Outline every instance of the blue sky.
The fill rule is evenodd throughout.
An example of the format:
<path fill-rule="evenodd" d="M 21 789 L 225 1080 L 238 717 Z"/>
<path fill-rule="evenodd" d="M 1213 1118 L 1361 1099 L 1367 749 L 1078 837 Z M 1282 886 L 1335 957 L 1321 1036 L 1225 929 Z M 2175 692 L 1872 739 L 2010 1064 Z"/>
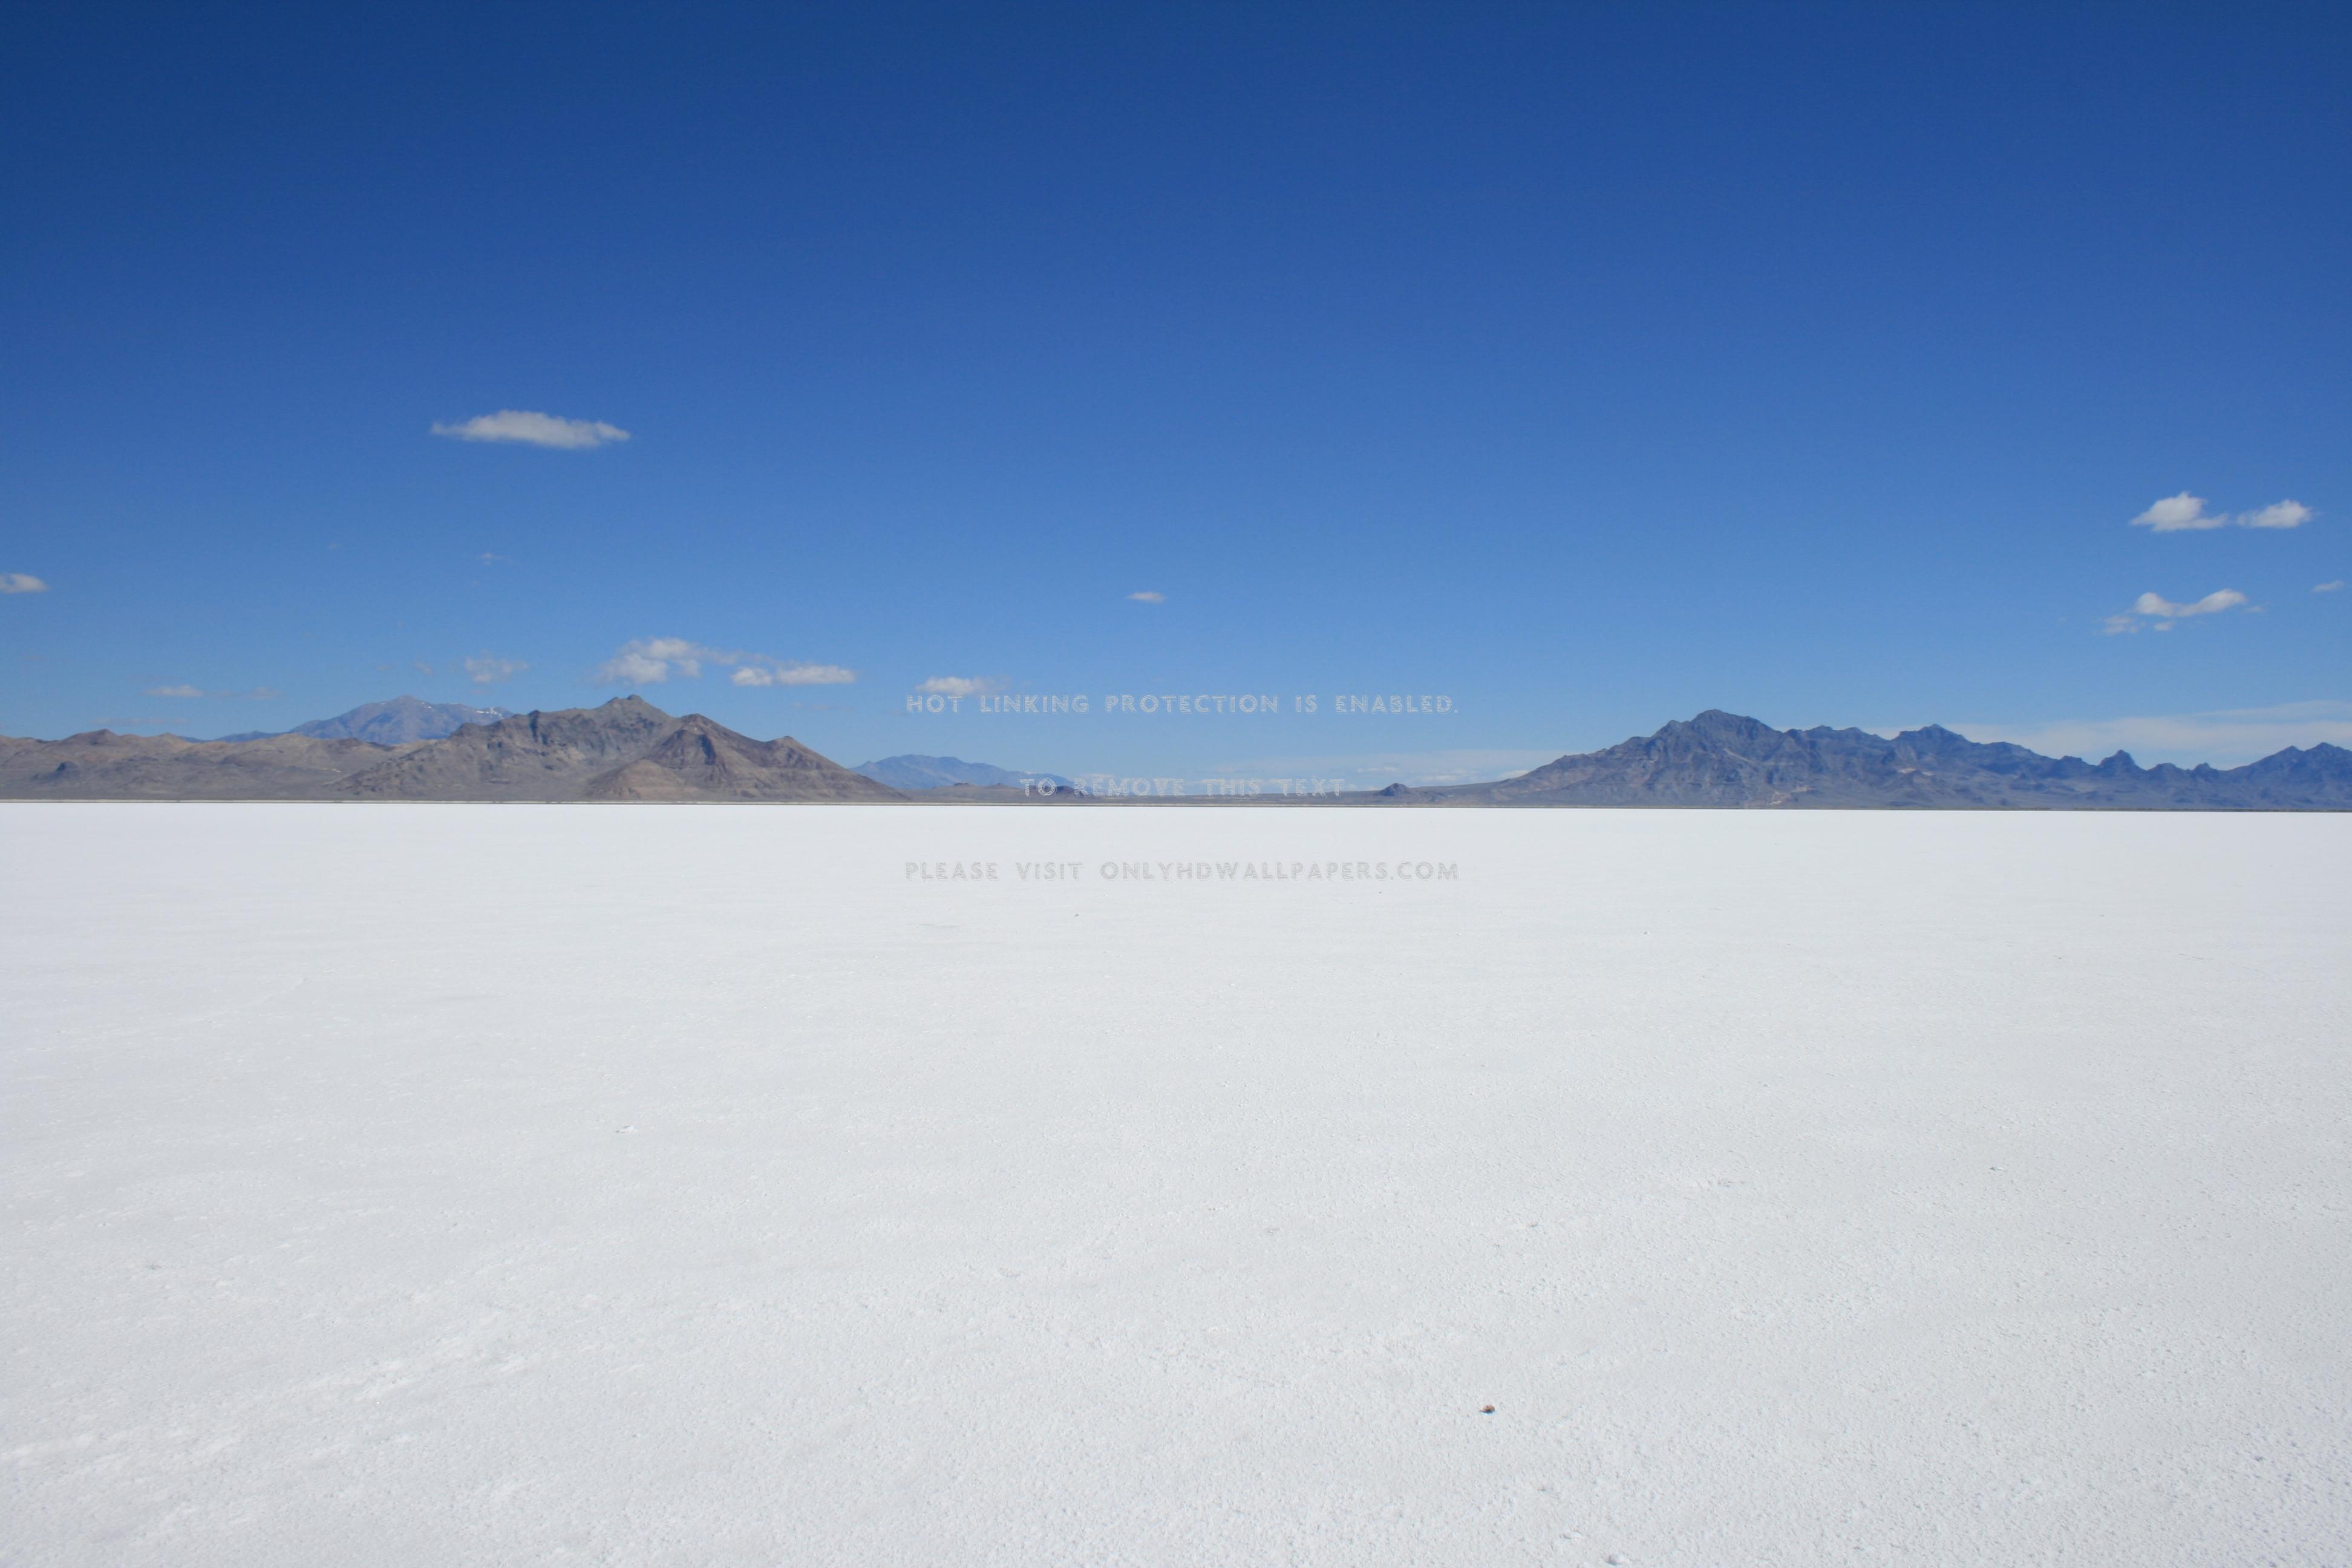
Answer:
<path fill-rule="evenodd" d="M 22 6 L 0 12 L 0 733 L 275 729 L 398 692 L 520 708 L 591 704 L 625 690 L 848 760 L 912 750 L 1073 773 L 1490 776 L 1720 706 L 1784 725 L 1942 723 L 2065 751 L 2225 761 L 2352 732 L 2352 15 L 2341 7 L 1426 6 Z M 1110 693 L 1318 694 L 1316 714 L 1104 714 Z M 925 682 L 1093 699 L 1087 715 L 908 714 Z M 1337 694 L 1445 696 L 1445 714 L 1332 713 Z"/>

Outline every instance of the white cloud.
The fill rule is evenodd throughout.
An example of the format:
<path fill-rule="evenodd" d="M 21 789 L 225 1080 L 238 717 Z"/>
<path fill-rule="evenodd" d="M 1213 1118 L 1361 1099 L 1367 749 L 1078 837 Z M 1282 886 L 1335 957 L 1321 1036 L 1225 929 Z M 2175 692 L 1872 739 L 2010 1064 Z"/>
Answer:
<path fill-rule="evenodd" d="M 2216 614 L 2247 605 L 2247 596 L 2235 589 L 2221 589 L 2191 603 L 2175 603 L 2152 592 L 2141 594 L 2129 613 L 2106 616 L 2102 626 L 2107 636 L 2137 631 L 2143 622 L 2133 617 L 2145 617 L 2158 631 L 2169 631 L 2179 619 Z"/>
<path fill-rule="evenodd" d="M 478 685 L 492 685 L 508 679 L 530 668 L 527 663 L 498 658 L 486 653 L 463 659 L 463 667 L 472 682 Z"/>
<path fill-rule="evenodd" d="M 2308 747 L 2325 742 L 2352 748 L 2352 700 L 2324 700 L 2260 708 L 2090 721 L 2059 721 L 2037 724 L 1955 723 L 1949 727 L 1974 741 L 2008 741 L 2050 755 L 2073 755 L 2096 761 L 2120 749 L 2129 752 L 2143 764 L 2165 760 L 2189 766 L 2202 761 L 2226 767 L 2253 761 L 2290 746 Z"/>
<path fill-rule="evenodd" d="M 675 638 L 635 639 L 625 646 L 599 669 L 597 679 L 606 684 L 646 685 L 666 683 L 675 667 L 679 674 L 689 677 L 699 676 L 699 661 L 695 645 Z"/>
<path fill-rule="evenodd" d="M 786 661 L 764 655 L 717 648 L 676 637 L 637 638 L 625 645 L 597 671 L 597 679 L 604 684 L 647 685 L 666 683 L 673 675 L 689 679 L 698 678 L 705 664 L 733 668 L 733 683 L 748 687 L 845 684 L 856 681 L 856 672 L 839 666 Z"/>
<path fill-rule="evenodd" d="M 2294 500 L 2284 500 L 2250 512 L 2234 513 L 2207 513 L 2203 500 L 2186 491 L 2158 501 L 2130 521 L 2132 526 L 2145 526 L 2158 533 L 2217 529 L 2231 525 L 2268 530 L 2294 529 L 2309 521 L 2315 514 L 2311 509 Z"/>
<path fill-rule="evenodd" d="M 434 434 L 467 441 L 519 443 L 560 449 L 585 449 L 630 439 L 629 432 L 600 421 L 568 419 L 543 413 L 509 409 L 453 424 L 436 422 L 431 426 Z"/>
<path fill-rule="evenodd" d="M 2158 532 L 2211 529 L 2225 526 L 2229 521 L 2226 515 L 2215 516 L 2204 513 L 2204 500 L 2184 491 L 2176 496 L 2158 500 L 2132 521 L 2132 526 L 2146 526 Z"/>
<path fill-rule="evenodd" d="M 2246 604 L 2246 595 L 2233 589 L 2221 589 L 2192 603 L 2184 604 L 2170 602 L 2153 593 L 2144 593 L 2134 605 L 2133 612 L 2139 616 L 2175 619 L 2218 613 Z"/>
<path fill-rule="evenodd" d="M 993 693 L 1002 689 L 1004 683 L 992 678 L 971 678 L 940 676 L 927 679 L 915 689 L 919 693 L 961 698 Z"/>
<path fill-rule="evenodd" d="M 153 697 L 190 699 L 202 698 L 208 695 L 205 691 L 192 685 L 183 684 L 146 689 L 144 694 Z"/>
<path fill-rule="evenodd" d="M 2252 512 L 2239 514 L 2234 521 L 2241 526 L 2262 529 L 2290 529 L 2297 527 L 2309 521 L 2314 514 L 2313 510 L 2293 500 L 2285 500 Z"/>
<path fill-rule="evenodd" d="M 1166 602 L 1166 595 L 1157 591 L 1145 590 L 1129 594 L 1128 597 L 1130 601 L 1152 604 L 1161 604 Z"/>
<path fill-rule="evenodd" d="M 2321 594 L 2341 591 L 2346 587 L 2346 580 L 2338 579 L 2314 585 L 2312 592 Z"/>
<path fill-rule="evenodd" d="M 853 683 L 856 679 L 854 671 L 834 665 L 795 663 L 744 664 L 734 669 L 730 678 L 735 685 L 748 687 L 789 687 Z"/>
<path fill-rule="evenodd" d="M 0 574 L 0 595 L 38 594 L 47 592 L 49 586 L 41 579 L 28 574 Z"/>

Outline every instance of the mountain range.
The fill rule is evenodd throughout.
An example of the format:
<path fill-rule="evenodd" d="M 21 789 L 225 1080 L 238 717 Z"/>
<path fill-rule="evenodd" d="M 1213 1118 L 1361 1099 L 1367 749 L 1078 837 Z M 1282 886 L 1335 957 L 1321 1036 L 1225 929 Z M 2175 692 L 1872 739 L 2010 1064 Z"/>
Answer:
<path fill-rule="evenodd" d="M 0 798 L 69 800 L 155 799 L 541 801 L 901 801 L 946 798 L 941 784 L 910 784 L 904 791 L 862 769 L 908 779 L 945 777 L 956 799 L 1112 805 L 1068 788 L 1034 798 L 1017 782 L 1047 777 L 948 758 L 897 757 L 845 769 L 791 738 L 757 742 L 698 713 L 677 719 L 631 695 L 594 708 L 522 713 L 462 723 L 446 736 L 388 742 L 315 732 L 319 725 L 263 738 L 205 742 L 94 731 L 54 742 L 0 737 Z M 1612 806 L 1902 809 L 2352 810 L 2352 752 L 2329 744 L 2288 749 L 2239 768 L 2141 766 L 2121 751 L 2097 763 L 2045 756 L 2008 742 L 1977 742 L 1936 725 L 1887 738 L 1855 729 L 1776 730 L 1755 720 L 1713 710 L 1601 751 L 1565 756 L 1512 778 L 1461 785 L 1389 788 L 1339 796 L 1337 804 L 1368 806 Z M 1151 805 L 1280 804 L 1284 796 L 1153 799 Z M 422 721 L 394 700 L 320 723 L 338 724 L 377 709 L 399 724 Z"/>
<path fill-rule="evenodd" d="M 429 703 L 408 694 L 390 700 L 365 704 L 331 719 L 310 721 L 286 731 L 249 731 L 219 738 L 227 742 L 243 742 L 267 738 L 280 733 L 321 739 L 353 739 L 391 745 L 447 737 L 467 723 L 489 724 L 513 714 L 502 707 L 480 708 L 451 703 Z"/>
<path fill-rule="evenodd" d="M 2143 768 L 2122 751 L 2094 765 L 2075 757 L 2051 758 L 2009 742 L 1975 742 L 1938 725 L 1905 731 L 1891 739 L 1853 728 L 1779 731 L 1751 718 L 1713 710 L 1600 752 L 1564 756 L 1516 777 L 1487 783 L 1418 789 L 1398 784 L 1380 793 L 1390 800 L 1431 805 L 1847 808 L 2171 809 L 2267 810 L 2352 809 L 2352 752 L 2331 744 L 2286 749 L 2253 763 L 2229 770 L 2162 764 Z"/>
<path fill-rule="evenodd" d="M 756 742 L 698 714 L 675 718 L 632 695 L 590 709 L 532 712 L 462 724 L 442 738 L 388 744 L 295 732 L 246 741 L 191 742 L 175 736 L 125 736 L 100 730 L 50 742 L 0 738 L 0 798 L 535 801 L 891 801 L 904 798 L 892 789 L 840 766 L 792 739 Z"/>

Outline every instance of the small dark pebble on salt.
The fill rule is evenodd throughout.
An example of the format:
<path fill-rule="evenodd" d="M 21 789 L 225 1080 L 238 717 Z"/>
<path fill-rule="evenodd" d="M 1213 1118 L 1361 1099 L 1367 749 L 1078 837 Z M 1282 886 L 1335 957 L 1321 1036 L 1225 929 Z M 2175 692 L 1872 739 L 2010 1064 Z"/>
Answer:
<path fill-rule="evenodd" d="M 1496 1406 L 1490 1405 L 1481 1408 L 1483 1414 L 1492 1414 L 1496 1412 Z"/>

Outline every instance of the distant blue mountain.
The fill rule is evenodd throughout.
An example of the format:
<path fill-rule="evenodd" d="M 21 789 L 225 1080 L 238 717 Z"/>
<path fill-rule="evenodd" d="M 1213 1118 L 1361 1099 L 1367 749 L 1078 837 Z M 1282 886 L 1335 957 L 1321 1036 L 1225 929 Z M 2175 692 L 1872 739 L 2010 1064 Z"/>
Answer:
<path fill-rule="evenodd" d="M 285 731 L 257 731 L 221 737 L 231 742 L 262 739 L 280 732 L 321 739 L 354 739 L 389 745 L 446 738 L 467 723 L 489 724 L 511 715 L 511 710 L 498 707 L 482 708 L 449 703 L 429 703 L 407 694 L 395 699 L 366 704 L 333 718 L 310 721 Z"/>
<path fill-rule="evenodd" d="M 950 757 L 904 754 L 859 763 L 852 771 L 899 790 L 924 790 L 962 784 L 1022 787 L 1025 781 L 1041 781 L 1074 788 L 1070 780 L 1042 772 L 1018 772 Z"/>
<path fill-rule="evenodd" d="M 1935 724 L 1887 738 L 1856 729 L 1776 730 L 1752 718 L 1713 710 L 1597 752 L 1569 755 L 1512 778 L 1487 783 L 1413 789 L 1399 784 L 1380 794 L 1398 802 L 1496 805 L 2147 810 L 2352 810 L 2352 752 L 2325 742 L 2306 749 L 2289 747 L 2260 761 L 2228 770 L 2160 763 L 2145 769 L 2122 751 L 2095 764 L 2075 757 L 2050 758 L 2009 742 L 1976 742 Z"/>

